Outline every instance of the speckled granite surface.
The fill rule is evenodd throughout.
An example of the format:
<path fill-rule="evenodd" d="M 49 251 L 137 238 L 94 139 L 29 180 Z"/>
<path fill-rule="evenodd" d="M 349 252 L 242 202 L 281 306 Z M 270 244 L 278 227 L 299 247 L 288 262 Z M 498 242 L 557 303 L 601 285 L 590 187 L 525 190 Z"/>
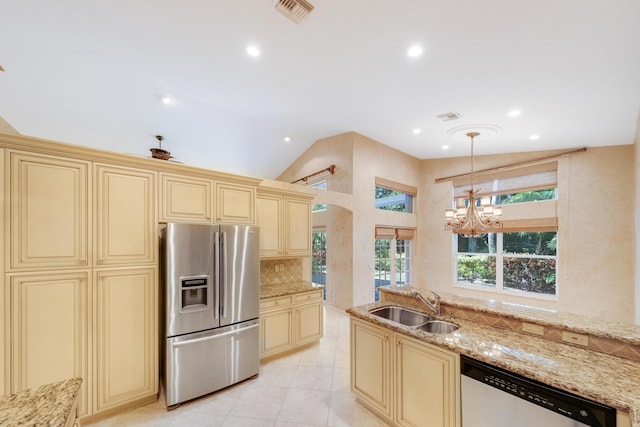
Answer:
<path fill-rule="evenodd" d="M 0 397 L 0 426 L 64 426 L 76 400 L 82 381 L 81 377 L 45 385 L 13 394 Z"/>
<path fill-rule="evenodd" d="M 319 285 L 306 281 L 296 281 L 296 282 L 273 284 L 267 284 L 269 285 L 262 284 L 260 288 L 260 298 L 263 299 L 300 293 L 324 288 L 324 285 Z"/>
<path fill-rule="evenodd" d="M 395 331 L 508 370 L 629 413 L 633 427 L 640 427 L 640 366 L 639 362 L 568 345 L 521 333 L 494 327 L 460 318 L 453 319 L 461 327 L 457 331 L 444 335 L 432 334 L 400 325 L 368 313 L 372 308 L 396 304 L 389 302 L 381 302 L 347 309 L 347 314 L 388 328 Z M 448 304 L 448 295 L 442 299 Z"/>

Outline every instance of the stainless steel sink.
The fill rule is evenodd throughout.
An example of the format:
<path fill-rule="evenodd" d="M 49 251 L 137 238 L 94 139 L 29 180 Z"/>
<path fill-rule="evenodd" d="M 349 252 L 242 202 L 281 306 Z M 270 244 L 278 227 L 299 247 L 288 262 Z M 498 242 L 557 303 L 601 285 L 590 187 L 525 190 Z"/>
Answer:
<path fill-rule="evenodd" d="M 383 307 L 370 310 L 370 313 L 383 318 L 411 327 L 423 324 L 433 319 L 427 315 L 404 308 L 395 306 L 390 306 L 388 307 Z"/>
<path fill-rule="evenodd" d="M 453 323 L 445 321 L 437 320 L 430 320 L 423 324 L 416 326 L 416 329 L 432 333 L 439 334 L 447 334 L 453 332 L 459 328 L 459 326 Z"/>

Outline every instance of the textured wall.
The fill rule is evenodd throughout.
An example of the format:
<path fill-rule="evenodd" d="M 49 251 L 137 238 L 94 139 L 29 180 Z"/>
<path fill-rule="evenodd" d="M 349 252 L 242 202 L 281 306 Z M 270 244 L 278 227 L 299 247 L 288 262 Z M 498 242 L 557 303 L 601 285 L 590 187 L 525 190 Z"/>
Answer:
<path fill-rule="evenodd" d="M 303 176 L 332 163 L 350 169 L 330 179 L 330 191 L 320 192 L 314 203 L 329 204 L 327 214 L 314 214 L 314 226 L 327 227 L 328 246 L 327 303 L 340 308 L 373 302 L 373 276 L 374 230 L 376 225 L 417 227 L 414 273 L 418 273 L 420 287 L 592 316 L 602 316 L 614 320 L 634 322 L 640 314 L 640 277 L 636 277 L 635 268 L 640 262 L 635 252 L 636 241 L 640 241 L 634 232 L 635 215 L 640 209 L 638 190 L 640 186 L 640 173 L 635 171 L 634 163 L 640 163 L 640 155 L 633 145 L 589 148 L 586 152 L 560 158 L 558 165 L 558 203 L 559 233 L 558 298 L 554 300 L 525 298 L 457 287 L 454 283 L 453 240 L 451 233 L 444 230 L 443 211 L 451 206 L 451 186 L 449 182 L 434 184 L 436 178 L 468 172 L 469 157 L 437 159 L 421 161 L 356 133 L 351 132 L 318 141 L 277 179 Z M 418 187 L 414 214 L 403 214 L 377 210 L 373 207 L 375 176 Z M 556 152 L 530 152 L 504 155 L 477 156 L 475 168 L 480 169 L 545 156 Z M 322 161 L 314 161 L 316 154 Z"/>

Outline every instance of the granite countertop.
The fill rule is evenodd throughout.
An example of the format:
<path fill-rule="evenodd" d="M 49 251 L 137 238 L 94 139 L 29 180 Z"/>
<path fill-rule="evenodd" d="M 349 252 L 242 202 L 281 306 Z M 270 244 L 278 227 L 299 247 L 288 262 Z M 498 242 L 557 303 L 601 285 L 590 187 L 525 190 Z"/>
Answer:
<path fill-rule="evenodd" d="M 295 282 L 277 284 L 261 285 L 260 288 L 260 298 L 263 299 L 282 296 L 290 295 L 324 288 L 324 286 L 307 281 L 297 281 Z"/>
<path fill-rule="evenodd" d="M 394 331 L 453 351 L 561 389 L 627 412 L 630 416 L 633 427 L 640 427 L 640 363 L 630 360 L 552 341 L 537 337 L 457 318 L 452 320 L 461 327 L 453 333 L 441 335 L 420 331 L 370 314 L 369 309 L 398 304 L 391 302 L 380 302 L 347 309 L 347 313 L 354 317 L 385 327 Z M 443 298 L 443 303 L 449 302 Z"/>
<path fill-rule="evenodd" d="M 13 394 L 0 397 L 0 426 L 32 425 L 64 426 L 76 402 L 82 381 L 81 377 L 67 380 L 41 386 Z"/>

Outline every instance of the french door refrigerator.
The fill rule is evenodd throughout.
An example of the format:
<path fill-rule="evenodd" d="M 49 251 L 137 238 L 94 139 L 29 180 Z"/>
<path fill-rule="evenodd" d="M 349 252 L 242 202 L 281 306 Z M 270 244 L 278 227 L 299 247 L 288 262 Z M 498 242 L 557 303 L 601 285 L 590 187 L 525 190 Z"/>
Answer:
<path fill-rule="evenodd" d="M 167 409 L 173 409 L 180 403 L 221 389 L 259 374 L 259 233 L 257 227 L 241 225 L 212 225 L 169 223 L 161 232 L 164 289 L 165 337 L 164 387 Z"/>

